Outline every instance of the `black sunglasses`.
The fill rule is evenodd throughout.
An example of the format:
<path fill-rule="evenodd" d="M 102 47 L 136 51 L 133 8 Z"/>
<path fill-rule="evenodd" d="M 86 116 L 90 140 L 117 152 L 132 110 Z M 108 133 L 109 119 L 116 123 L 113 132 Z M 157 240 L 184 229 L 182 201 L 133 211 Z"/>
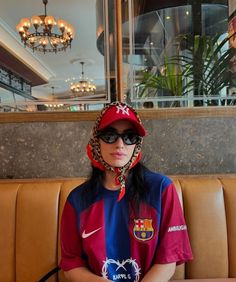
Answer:
<path fill-rule="evenodd" d="M 97 135 L 97 137 L 101 139 L 106 143 L 111 144 L 115 143 L 118 139 L 120 137 L 126 145 L 133 145 L 138 143 L 141 139 L 141 138 L 137 133 L 133 132 L 128 132 L 122 133 L 120 134 L 115 131 L 102 131 L 104 132 L 99 132 Z"/>

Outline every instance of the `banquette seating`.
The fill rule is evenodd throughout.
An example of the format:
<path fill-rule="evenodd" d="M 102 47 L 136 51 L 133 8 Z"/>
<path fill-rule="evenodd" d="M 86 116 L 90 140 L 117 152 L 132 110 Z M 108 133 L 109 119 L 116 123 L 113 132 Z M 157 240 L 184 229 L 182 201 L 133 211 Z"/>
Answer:
<path fill-rule="evenodd" d="M 0 180 L 0 187 L 0 282 L 36 282 L 46 273 L 57 266 L 60 255 L 58 232 L 61 214 L 66 197 L 71 190 L 85 180 L 83 177 L 75 179 L 50 179 Z M 171 177 L 175 183 L 185 214 L 194 256 L 194 260 L 178 267 L 173 279 L 232 278 L 236 278 L 236 175 L 228 175 L 202 176 L 175 176 Z M 47 281 L 51 282 L 66 281 L 61 270 Z"/>

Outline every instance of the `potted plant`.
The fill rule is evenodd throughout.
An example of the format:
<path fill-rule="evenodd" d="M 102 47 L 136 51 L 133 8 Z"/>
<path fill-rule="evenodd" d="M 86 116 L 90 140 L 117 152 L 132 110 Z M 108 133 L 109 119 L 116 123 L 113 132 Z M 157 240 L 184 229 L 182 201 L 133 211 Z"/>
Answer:
<path fill-rule="evenodd" d="M 214 97 L 220 94 L 221 90 L 232 85 L 233 78 L 234 75 L 231 69 L 231 60 L 236 54 L 236 49 L 228 46 L 229 40 L 235 34 L 220 41 L 220 34 L 213 37 L 196 35 L 182 35 L 177 38 L 176 43 L 178 54 L 170 57 L 165 56 L 164 63 L 159 69 L 159 71 L 149 71 L 143 72 L 142 80 L 139 86 L 142 90 L 139 95 L 141 97 L 145 97 L 149 94 L 150 90 L 152 94 L 159 95 L 160 90 L 164 91 L 164 95 L 179 96 L 184 96 L 190 94 L 196 97 L 197 96 L 204 97 L 201 100 L 195 101 L 195 105 L 202 105 L 205 96 L 207 105 L 216 104 Z M 171 106 L 178 106 L 180 105 L 179 101 L 175 101 Z M 212 101 L 209 97 L 213 98 Z"/>

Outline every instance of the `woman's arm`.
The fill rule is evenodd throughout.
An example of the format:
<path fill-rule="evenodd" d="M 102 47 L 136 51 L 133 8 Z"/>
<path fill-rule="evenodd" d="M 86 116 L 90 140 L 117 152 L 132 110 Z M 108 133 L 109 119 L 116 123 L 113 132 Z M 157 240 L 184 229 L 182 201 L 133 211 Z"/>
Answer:
<path fill-rule="evenodd" d="M 141 281 L 142 282 L 167 282 L 173 275 L 175 271 L 176 265 L 175 261 L 174 263 L 162 264 L 154 264 Z"/>
<path fill-rule="evenodd" d="M 78 267 L 80 268 L 75 268 L 64 272 L 66 279 L 71 282 L 92 282 L 90 281 L 97 282 L 105 282 L 112 281 L 96 275 L 94 274 L 85 267 Z"/>

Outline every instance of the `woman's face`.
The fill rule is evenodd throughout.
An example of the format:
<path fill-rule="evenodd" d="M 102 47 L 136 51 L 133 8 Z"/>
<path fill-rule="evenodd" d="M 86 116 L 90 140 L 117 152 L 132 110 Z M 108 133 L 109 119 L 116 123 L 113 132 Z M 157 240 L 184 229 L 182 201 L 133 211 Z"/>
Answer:
<path fill-rule="evenodd" d="M 122 167 L 127 164 L 130 159 L 131 159 L 135 146 L 135 144 L 131 145 L 126 145 L 120 136 L 114 143 L 110 144 L 105 142 L 100 138 L 99 138 L 101 153 L 103 160 L 111 166 L 114 167 Z M 129 133 L 129 132 L 133 133 L 136 132 L 135 128 L 131 122 L 124 120 L 121 120 L 114 122 L 105 130 L 111 132 L 116 132 L 120 134 L 125 133 Z"/>

